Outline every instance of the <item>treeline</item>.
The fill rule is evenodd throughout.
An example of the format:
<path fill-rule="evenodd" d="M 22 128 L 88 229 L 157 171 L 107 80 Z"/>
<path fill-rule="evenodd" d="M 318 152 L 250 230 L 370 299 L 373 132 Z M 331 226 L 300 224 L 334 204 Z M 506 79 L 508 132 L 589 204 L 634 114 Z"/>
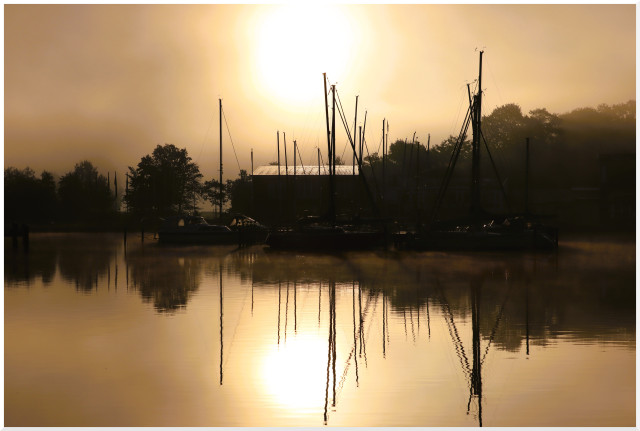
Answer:
<path fill-rule="evenodd" d="M 636 132 L 635 100 L 624 103 L 611 106 L 603 104 L 595 108 L 580 108 L 561 115 L 549 113 L 546 109 L 535 109 L 524 115 L 518 104 L 507 104 L 497 108 L 489 115 L 483 117 L 482 125 L 481 162 L 482 175 L 488 177 L 493 175 L 492 159 L 504 181 L 522 183 L 525 164 L 526 138 L 530 143 L 530 165 L 538 186 L 555 188 L 576 186 L 595 187 L 599 185 L 598 157 L 605 154 L 635 153 Z M 432 143 L 427 153 L 427 142 L 413 142 L 409 140 L 397 140 L 389 146 L 386 171 L 389 181 L 397 181 L 400 176 L 420 174 L 441 178 L 450 160 L 458 136 L 451 136 L 439 144 Z M 456 167 L 461 173 L 470 172 L 471 154 L 471 130 L 469 130 L 458 159 Z M 382 155 L 375 152 L 364 157 L 365 165 L 374 166 L 377 175 L 381 177 Z M 491 154 L 491 158 L 487 157 L 486 146 Z"/>
<path fill-rule="evenodd" d="M 603 104 L 595 108 L 580 108 L 561 115 L 549 113 L 546 109 L 535 109 L 525 115 L 518 104 L 507 104 L 497 108 L 489 115 L 483 116 L 482 128 L 480 173 L 482 178 L 500 181 L 513 195 L 515 205 L 521 209 L 525 182 L 526 143 L 529 139 L 529 187 L 541 189 L 568 189 L 574 187 L 599 187 L 601 183 L 600 156 L 611 154 L 635 154 L 636 130 L 635 100 L 611 106 Z M 372 184 L 378 184 L 381 189 L 431 187 L 438 187 L 452 158 L 452 152 L 460 136 L 451 136 L 439 144 L 413 141 L 413 139 L 397 140 L 389 145 L 383 169 L 382 154 L 375 152 L 364 157 L 364 172 Z M 469 128 L 455 166 L 454 177 L 458 179 L 460 184 L 469 184 L 471 174 L 471 128 Z M 631 188 L 635 186 L 635 172 L 627 172 L 625 180 Z"/>
<path fill-rule="evenodd" d="M 228 180 L 221 186 L 215 179 L 204 181 L 197 165 L 192 162 L 185 149 L 180 149 L 170 143 L 154 148 L 153 153 L 142 158 L 136 167 L 129 167 L 129 172 L 124 176 L 125 184 L 119 188 L 115 171 L 113 177 L 100 174 L 95 166 L 86 160 L 76 164 L 73 170 L 65 174 L 56 182 L 52 173 L 44 170 L 39 177 L 28 167 L 21 170 L 11 167 L 5 169 L 5 230 L 16 224 L 33 224 L 37 229 L 64 230 L 77 228 L 84 229 L 119 229 L 126 226 L 139 227 L 143 224 L 157 224 L 159 217 L 186 212 L 198 213 L 203 200 L 215 204 L 233 202 L 227 212 L 244 212 L 250 205 L 250 179 L 244 169 L 237 180 Z"/>
<path fill-rule="evenodd" d="M 98 173 L 97 169 L 88 161 L 83 161 L 75 165 L 73 170 L 63 175 L 56 183 L 52 173 L 44 170 L 38 178 L 34 171 L 28 167 L 21 170 L 11 167 L 5 170 L 4 186 L 5 194 L 5 224 L 19 223 L 52 225 L 54 223 L 74 223 L 90 220 L 103 221 L 116 213 L 116 190 L 112 190 L 107 177 Z"/>
<path fill-rule="evenodd" d="M 217 179 L 205 180 L 198 167 L 184 150 L 171 144 L 159 145 L 134 167 L 130 167 L 123 184 L 118 185 L 116 176 L 102 175 L 90 161 L 82 161 L 56 182 L 52 173 L 44 171 L 38 176 L 28 167 L 21 170 L 13 167 L 5 168 L 5 223 L 33 223 L 51 227 L 67 223 L 110 224 L 126 222 L 125 217 L 131 220 L 147 220 L 182 212 L 197 213 L 203 201 L 217 206 L 229 203 L 227 213 L 239 212 L 251 215 L 252 199 L 251 176 L 242 170 L 238 178 L 221 184 Z M 489 147 L 492 157 L 482 156 L 481 175 L 493 178 L 495 165 L 502 181 L 515 191 L 523 189 L 525 162 L 525 141 L 529 137 L 530 146 L 531 186 L 541 188 L 596 187 L 600 184 L 599 157 L 604 154 L 635 153 L 636 132 L 635 100 L 611 106 L 603 104 L 595 108 L 580 108 L 564 114 L 553 114 L 544 109 L 535 109 L 525 115 L 518 104 L 508 104 L 497 108 L 489 115 L 482 117 L 483 153 Z M 452 136 L 438 144 L 404 140 L 398 140 L 391 144 L 385 157 L 384 185 L 406 190 L 438 182 L 449 164 L 458 136 Z M 364 172 L 372 186 L 383 187 L 382 154 L 366 154 Z M 455 169 L 463 176 L 470 175 L 471 144 L 465 141 Z M 628 179 L 635 187 L 635 174 Z"/>

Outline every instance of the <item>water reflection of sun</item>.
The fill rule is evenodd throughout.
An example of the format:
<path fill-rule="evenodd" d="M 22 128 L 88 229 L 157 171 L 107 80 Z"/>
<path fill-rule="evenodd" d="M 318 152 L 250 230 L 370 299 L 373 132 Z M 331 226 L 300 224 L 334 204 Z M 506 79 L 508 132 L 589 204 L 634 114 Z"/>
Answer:
<path fill-rule="evenodd" d="M 295 104 L 309 101 L 314 96 L 322 94 L 322 73 L 326 73 L 330 80 L 342 79 L 348 68 L 350 58 L 353 54 L 353 24 L 340 7 L 333 5 L 311 4 L 304 3 L 297 5 L 291 4 L 275 7 L 264 14 L 256 28 L 254 49 L 255 75 L 260 86 L 270 96 Z"/>
<path fill-rule="evenodd" d="M 268 352 L 263 365 L 262 374 L 265 391 L 271 398 L 273 402 L 290 411 L 291 414 L 302 413 L 309 410 L 317 410 L 323 408 L 325 396 L 326 376 L 328 349 L 327 351 L 327 341 L 314 334 L 288 336 L 286 343 L 281 340 L 281 344 Z"/>

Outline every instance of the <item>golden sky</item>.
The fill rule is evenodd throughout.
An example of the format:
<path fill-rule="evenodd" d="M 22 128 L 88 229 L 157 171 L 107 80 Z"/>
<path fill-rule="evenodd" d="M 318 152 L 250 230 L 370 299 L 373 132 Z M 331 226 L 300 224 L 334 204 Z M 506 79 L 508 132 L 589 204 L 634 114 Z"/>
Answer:
<path fill-rule="evenodd" d="M 425 144 L 429 133 L 432 145 L 458 133 L 466 105 L 466 84 L 478 78 L 478 50 L 483 49 L 483 114 L 507 103 L 518 103 L 525 114 L 538 107 L 560 114 L 579 107 L 624 103 L 636 96 L 636 5 L 427 5 L 337 5 L 304 3 L 300 5 L 4 5 L 4 165 L 63 174 L 81 160 L 89 160 L 103 173 L 117 171 L 119 176 L 160 144 L 171 143 L 186 149 L 207 179 L 218 175 L 219 127 L 218 99 L 223 98 L 223 159 L 225 178 L 236 178 L 238 167 L 251 171 L 250 152 L 254 148 L 254 167 L 276 160 L 276 132 L 285 133 L 291 164 L 293 139 L 297 140 L 304 164 L 315 164 L 318 145 L 326 158 L 326 136 L 322 72 L 335 84 L 352 129 L 355 99 L 358 94 L 358 126 L 367 111 L 366 138 L 370 151 L 376 151 L 380 143 L 383 117 L 390 121 L 389 140 L 417 137 Z M 337 135 L 338 155 L 348 155 L 342 126 Z"/>

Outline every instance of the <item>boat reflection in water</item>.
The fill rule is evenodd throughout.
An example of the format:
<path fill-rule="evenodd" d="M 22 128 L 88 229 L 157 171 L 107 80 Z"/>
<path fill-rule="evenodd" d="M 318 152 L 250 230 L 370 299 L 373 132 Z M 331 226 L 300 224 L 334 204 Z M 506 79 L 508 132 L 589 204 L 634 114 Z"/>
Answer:
<path fill-rule="evenodd" d="M 165 218 L 157 233 L 159 241 L 166 244 L 237 244 L 242 245 L 264 243 L 268 233 L 267 228 L 251 218 L 243 215 L 234 215 L 228 226 L 208 223 L 203 217 L 191 215 L 180 215 Z"/>
<path fill-rule="evenodd" d="M 265 252 L 261 247 L 211 246 L 163 246 L 131 237 L 125 247 L 119 235 L 33 234 L 28 254 L 5 247 L 5 415 L 7 426 L 593 426 L 630 426 L 635 417 L 635 347 L 635 243 L 605 239 L 600 241 L 566 240 L 556 254 L 525 253 L 359 252 L 332 254 Z"/>

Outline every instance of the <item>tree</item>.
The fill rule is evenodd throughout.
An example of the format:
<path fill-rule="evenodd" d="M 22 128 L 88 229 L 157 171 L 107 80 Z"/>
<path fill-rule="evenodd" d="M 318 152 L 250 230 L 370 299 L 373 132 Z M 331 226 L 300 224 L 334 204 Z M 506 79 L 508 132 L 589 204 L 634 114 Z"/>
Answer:
<path fill-rule="evenodd" d="M 34 171 L 28 167 L 22 170 L 12 167 L 5 169 L 4 185 L 5 197 L 5 220 L 9 222 L 15 222 L 50 221 L 56 218 L 57 212 L 56 186 L 52 174 L 46 171 L 42 172 L 40 179 L 36 177 Z"/>
<path fill-rule="evenodd" d="M 83 219 L 90 216 L 93 217 L 100 214 L 105 214 L 112 210 L 113 200 L 106 177 L 99 175 L 97 169 L 93 166 L 91 162 L 85 160 L 75 165 L 74 170 L 62 176 L 59 181 L 58 187 L 58 191 L 61 207 L 68 219 L 73 220 Z"/>
<path fill-rule="evenodd" d="M 124 199 L 131 211 L 142 216 L 156 216 L 179 213 L 193 206 L 193 202 L 202 196 L 201 174 L 198 167 L 188 155 L 186 149 L 180 149 L 171 143 L 163 146 L 158 145 L 151 155 L 144 156 L 135 168 L 129 166 L 129 186 Z"/>
<path fill-rule="evenodd" d="M 381 162 L 381 158 L 376 151 L 370 155 L 364 157 L 364 164 L 367 164 L 371 166 L 374 166 Z"/>
<path fill-rule="evenodd" d="M 249 214 L 252 212 L 252 178 L 248 175 L 246 170 L 240 170 L 239 178 L 232 181 L 227 181 L 227 195 L 229 196 L 231 203 L 231 211 L 236 213 Z"/>
<path fill-rule="evenodd" d="M 450 136 L 441 143 L 441 144 L 431 147 L 428 155 L 429 159 L 430 175 L 435 174 L 440 177 L 444 174 L 445 170 L 449 164 L 454 150 L 458 142 L 458 137 L 454 136 Z M 469 169 L 471 158 L 471 143 L 469 139 L 467 139 L 462 143 L 456 164 L 458 170 L 470 171 Z M 458 167 L 462 165 L 465 167 Z"/>
<path fill-rule="evenodd" d="M 215 179 L 205 181 L 205 182 L 202 188 L 202 195 L 205 200 L 211 202 L 215 208 L 219 208 L 221 204 L 224 208 L 224 204 L 228 202 L 229 198 L 226 185 L 221 186 L 219 181 Z"/>
<path fill-rule="evenodd" d="M 526 120 L 519 105 L 512 103 L 497 108 L 488 116 L 484 117 L 482 121 L 482 132 L 486 140 L 491 143 L 492 147 L 500 151 L 506 148 L 513 142 L 524 142 L 525 128 Z"/>
<path fill-rule="evenodd" d="M 603 154 L 634 153 L 636 142 L 635 101 L 630 101 L 625 103 L 611 106 L 602 104 L 595 108 L 579 108 L 560 116 L 565 155 L 562 173 L 566 178 L 566 182 L 572 185 L 589 186 L 598 186 L 600 182 L 599 157 Z"/>

